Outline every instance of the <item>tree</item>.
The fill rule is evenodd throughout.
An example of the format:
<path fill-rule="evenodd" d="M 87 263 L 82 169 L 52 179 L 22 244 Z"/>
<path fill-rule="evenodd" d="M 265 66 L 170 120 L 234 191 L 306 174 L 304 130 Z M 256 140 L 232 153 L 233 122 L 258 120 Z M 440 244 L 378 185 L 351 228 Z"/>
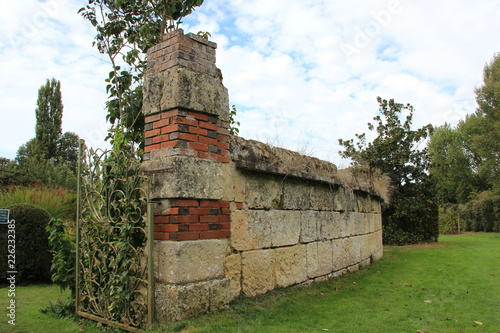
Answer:
<path fill-rule="evenodd" d="M 16 166 L 17 166 L 16 162 L 4 157 L 0 157 L 0 185 L 4 186 L 9 185 L 13 185 L 18 183 L 16 177 L 17 179 L 18 174 L 16 171 Z"/>
<path fill-rule="evenodd" d="M 474 138 L 474 147 L 478 152 L 482 159 L 478 172 L 488 179 L 489 184 L 497 194 L 500 194 L 500 53 L 496 53 L 493 57 L 490 63 L 485 65 L 483 73 L 483 85 L 475 90 L 477 105 L 476 116 L 482 119 L 482 132 Z"/>
<path fill-rule="evenodd" d="M 36 141 L 44 153 L 44 159 L 57 158 L 58 142 L 62 133 L 62 121 L 63 107 L 60 86 L 61 88 L 60 81 L 53 78 L 50 81 L 48 78 L 46 84 L 39 89 L 38 94 L 37 107 L 35 111 L 36 115 Z"/>
<path fill-rule="evenodd" d="M 144 120 L 141 112 L 142 104 L 142 79 L 146 63 L 144 55 L 149 48 L 160 42 L 164 33 L 178 28 L 182 18 L 188 15 L 198 6 L 202 4 L 204 0 L 119 0 L 115 1 L 103 0 L 89 0 L 87 6 L 80 9 L 79 13 L 94 26 L 97 32 L 94 43 L 100 52 L 107 55 L 112 65 L 112 70 L 106 80 L 108 97 L 107 106 L 107 119 L 113 126 L 107 138 L 112 138 L 119 132 L 120 142 L 115 138 L 111 144 L 120 146 L 130 143 L 143 144 L 143 138 Z M 122 69 L 122 65 L 127 66 L 127 70 Z"/>
<path fill-rule="evenodd" d="M 430 172 L 436 184 L 436 195 L 440 202 L 442 214 L 439 219 L 442 229 L 449 229 L 449 225 L 459 220 L 465 224 L 466 230 L 481 231 L 500 231 L 500 225 L 498 203 L 500 203 L 500 97 L 500 54 L 495 54 L 490 63 L 485 64 L 483 75 L 483 85 L 475 90 L 477 106 L 475 113 L 468 115 L 453 128 L 446 124 L 438 128 L 431 137 L 429 144 L 429 150 L 431 161 Z"/>
<path fill-rule="evenodd" d="M 19 166 L 23 166 L 27 164 L 30 159 L 45 159 L 45 151 L 40 146 L 36 138 L 32 138 L 18 148 L 15 160 Z"/>
<path fill-rule="evenodd" d="M 475 90 L 478 107 L 474 114 L 468 115 L 453 128 L 446 124 L 435 131 L 429 143 L 429 149 L 431 160 L 431 166 L 430 171 L 436 182 L 437 195 L 442 203 L 463 204 L 473 199 L 474 195 L 491 189 L 494 193 L 500 194 L 500 181 L 499 177 L 500 159 L 500 56 L 498 53 L 484 69 L 484 84 Z"/>
<path fill-rule="evenodd" d="M 78 154 L 80 137 L 76 133 L 72 132 L 65 132 L 59 140 L 58 144 L 57 163 L 60 164 L 66 164 L 75 174 L 77 169 L 78 159 Z"/>
<path fill-rule="evenodd" d="M 438 236 L 437 213 L 437 207 L 433 200 L 432 185 L 427 170 L 429 164 L 427 149 L 419 147 L 432 132 L 433 128 L 430 124 L 416 130 L 411 129 L 412 120 L 414 109 L 410 104 L 404 105 L 396 102 L 392 99 L 388 101 L 377 97 L 380 114 L 373 118 L 377 123 L 376 127 L 368 122 L 368 129 L 376 132 L 378 136 L 371 142 L 367 144 L 365 133 L 355 135 L 358 142 L 354 143 L 354 139 L 346 140 L 339 139 L 339 144 L 346 149 L 339 154 L 344 158 L 351 158 L 354 166 L 366 166 L 370 175 L 377 169 L 388 175 L 391 181 L 392 191 L 391 203 L 384 206 L 382 214 L 384 230 L 384 242 L 389 243 L 411 243 L 421 241 L 436 241 Z M 401 123 L 400 117 L 406 112 L 405 122 Z"/>
<path fill-rule="evenodd" d="M 477 171 L 482 160 L 473 147 L 473 140 L 479 124 L 478 118 L 473 115 L 467 117 L 465 121 L 461 121 L 454 129 L 448 123 L 435 129 L 430 139 L 428 146 L 431 163 L 429 170 L 435 182 L 436 188 L 436 197 L 442 204 L 447 203 L 466 203 L 470 198 L 471 194 L 484 187 L 484 180 L 482 180 Z"/>
<path fill-rule="evenodd" d="M 66 132 L 61 135 L 62 131 L 62 120 L 63 106 L 61 94 L 61 82 L 53 78 L 40 88 L 35 111 L 36 116 L 35 137 L 19 147 L 16 158 L 16 179 L 22 183 L 27 183 L 40 182 L 44 184 L 61 186 L 70 189 L 75 189 L 76 179 L 75 175 L 78 156 L 79 139 L 78 135 L 72 132 Z"/>

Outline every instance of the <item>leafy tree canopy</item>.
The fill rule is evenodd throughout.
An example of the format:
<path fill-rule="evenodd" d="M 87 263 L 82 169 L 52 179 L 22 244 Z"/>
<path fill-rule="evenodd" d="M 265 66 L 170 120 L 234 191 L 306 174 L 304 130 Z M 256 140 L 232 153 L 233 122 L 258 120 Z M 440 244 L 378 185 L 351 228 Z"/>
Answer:
<path fill-rule="evenodd" d="M 442 203 L 463 204 L 471 200 L 480 193 L 490 190 L 499 195 L 500 191 L 500 179 L 499 175 L 500 167 L 500 54 L 496 54 L 491 61 L 484 67 L 483 78 L 483 85 L 475 90 L 478 107 L 474 114 L 468 115 L 453 128 L 447 124 L 436 129 L 429 143 L 429 150 L 432 163 L 430 170 L 436 184 L 436 195 Z"/>
<path fill-rule="evenodd" d="M 378 97 L 379 109 L 380 114 L 373 118 L 377 123 L 376 127 L 372 123 L 368 123 L 368 129 L 371 131 L 375 130 L 378 136 L 372 142 L 366 143 L 366 134 L 355 134 L 358 142 L 354 143 L 354 139 L 346 140 L 339 139 L 339 144 L 346 149 L 339 154 L 344 158 L 351 158 L 355 164 L 368 166 L 370 170 L 378 169 L 387 174 L 392 179 L 392 185 L 401 188 L 408 184 L 422 181 L 426 176 L 426 170 L 428 162 L 426 149 L 418 149 L 422 143 L 430 134 L 433 128 L 430 124 L 416 130 L 411 129 L 412 120 L 414 109 L 410 104 L 404 105 L 396 102 L 392 99 L 388 101 Z M 404 112 L 408 113 L 403 124 L 400 119 Z"/>
<path fill-rule="evenodd" d="M 58 141 L 61 135 L 62 129 L 61 130 L 62 122 L 63 107 L 60 87 L 61 87 L 60 81 L 53 78 L 50 81 L 48 78 L 46 84 L 39 89 L 38 94 L 37 107 L 35 111 L 36 117 L 36 139 L 38 147 L 42 150 L 45 159 L 55 158 L 57 154 L 57 149 Z"/>
<path fill-rule="evenodd" d="M 377 137 L 371 142 L 367 143 L 366 134 L 355 134 L 357 141 L 339 139 L 339 143 L 346 149 L 339 154 L 343 157 L 352 159 L 354 166 L 362 166 L 367 167 L 370 174 L 379 169 L 390 177 L 392 189 L 392 199 L 390 204 L 385 206 L 382 214 L 384 230 L 384 242 L 389 243 L 411 243 L 421 241 L 437 241 L 438 228 L 437 221 L 437 207 L 432 200 L 433 196 L 431 184 L 427 169 L 429 163 L 427 149 L 420 146 L 432 132 L 433 128 L 430 124 L 415 130 L 411 128 L 414 109 L 410 104 L 404 105 L 396 102 L 392 99 L 388 101 L 378 97 L 379 109 L 380 114 L 373 118 L 377 124 L 368 123 L 369 131 L 376 131 Z M 400 120 L 404 116 L 404 123 Z"/>
<path fill-rule="evenodd" d="M 70 189 L 74 189 L 76 184 L 76 178 L 75 174 L 78 157 L 79 136 L 72 132 L 62 133 L 62 121 L 63 107 L 60 81 L 53 78 L 39 89 L 37 103 L 35 111 L 36 116 L 35 137 L 19 147 L 13 168 L 14 176 L 9 178 L 9 183 L 16 184 L 28 184 L 36 182 L 40 182 L 44 184 L 61 186 Z"/>
<path fill-rule="evenodd" d="M 481 164 L 481 158 L 474 147 L 474 139 L 477 135 L 477 131 L 482 127 L 482 120 L 475 115 L 471 115 L 466 117 L 465 121 L 460 121 L 456 127 L 451 127 L 448 123 L 435 129 L 428 144 L 430 157 L 431 161 L 430 172 L 435 182 L 436 197 L 442 203 L 466 203 L 470 198 L 471 194 L 480 189 L 485 189 L 484 179 L 479 176 L 478 171 Z"/>
<path fill-rule="evenodd" d="M 112 65 L 112 70 L 106 80 L 108 97 L 107 108 L 107 120 L 115 127 L 109 133 L 108 138 L 112 138 L 119 131 L 125 135 L 119 135 L 122 141 L 115 139 L 111 144 L 120 146 L 129 143 L 137 143 L 142 145 L 144 122 L 141 112 L 142 102 L 142 78 L 146 63 L 144 55 L 149 48 L 160 42 L 163 34 L 178 27 L 182 18 L 188 15 L 198 6 L 202 4 L 204 0 L 89 0 L 87 6 L 80 9 L 80 14 L 96 28 L 96 34 L 94 44 L 102 54 L 106 54 Z"/>
<path fill-rule="evenodd" d="M 476 113 L 476 117 L 484 119 L 481 123 L 482 133 L 478 133 L 474 138 L 474 147 L 482 158 L 482 162 L 479 167 L 479 171 L 488 181 L 490 186 L 494 189 L 497 194 L 500 194 L 500 53 L 496 53 L 493 57 L 490 63 L 485 65 L 483 73 L 483 85 L 475 90 L 478 107 Z"/>

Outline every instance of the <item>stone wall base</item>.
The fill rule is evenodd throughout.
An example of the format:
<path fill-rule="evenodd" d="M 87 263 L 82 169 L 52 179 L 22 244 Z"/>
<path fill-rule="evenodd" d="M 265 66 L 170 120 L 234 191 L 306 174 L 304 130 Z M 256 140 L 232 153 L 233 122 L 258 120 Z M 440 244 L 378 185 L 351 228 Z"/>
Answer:
<path fill-rule="evenodd" d="M 156 300 L 155 307 L 156 321 L 164 323 L 170 323 L 213 311 L 225 309 L 231 300 L 229 289 L 230 279 L 223 278 L 218 279 L 189 283 L 181 285 L 177 284 L 167 284 L 157 283 L 155 289 L 156 289 L 155 296 Z"/>

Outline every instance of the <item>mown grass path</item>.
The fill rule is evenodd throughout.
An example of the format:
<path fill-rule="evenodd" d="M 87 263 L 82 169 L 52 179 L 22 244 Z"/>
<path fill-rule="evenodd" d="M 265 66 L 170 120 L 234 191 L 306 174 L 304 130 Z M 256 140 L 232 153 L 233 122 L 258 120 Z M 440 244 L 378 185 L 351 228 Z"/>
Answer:
<path fill-rule="evenodd" d="M 427 333 L 442 332 L 485 332 L 500 333 L 500 234 L 475 233 L 456 236 L 441 236 L 438 244 L 385 248 L 384 259 L 358 272 L 306 288 L 291 288 L 279 290 L 250 299 L 241 299 L 232 304 L 230 309 L 170 325 L 158 326 L 153 332 L 219 332 L 223 333 L 242 332 L 256 333 L 279 332 L 350 332 L 423 332 Z M 7 324 L 6 307 L 7 292 L 5 288 L 0 289 L 0 304 L 3 314 L 0 323 L 0 332 L 98 332 L 94 325 L 79 324 L 69 319 L 40 313 L 39 309 L 47 306 L 49 301 L 55 302 L 67 294 L 61 294 L 56 286 L 17 287 L 17 300 L 16 327 Z"/>

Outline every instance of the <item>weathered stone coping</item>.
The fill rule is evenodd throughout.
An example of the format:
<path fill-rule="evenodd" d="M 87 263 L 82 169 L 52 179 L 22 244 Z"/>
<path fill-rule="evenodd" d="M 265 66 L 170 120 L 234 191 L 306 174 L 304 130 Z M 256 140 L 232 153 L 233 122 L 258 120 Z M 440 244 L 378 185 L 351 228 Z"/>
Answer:
<path fill-rule="evenodd" d="M 270 174 L 278 175 L 329 184 L 347 187 L 353 190 L 366 192 L 377 197 L 383 201 L 389 201 L 387 184 L 384 178 L 378 178 L 373 180 L 353 175 L 349 169 L 342 170 L 338 170 L 335 164 L 313 157 L 306 156 L 296 152 L 282 148 L 272 147 L 264 143 L 235 136 L 231 136 L 230 141 L 232 162 L 233 161 L 239 169 Z M 374 181 L 378 182 L 380 186 L 375 186 Z"/>

